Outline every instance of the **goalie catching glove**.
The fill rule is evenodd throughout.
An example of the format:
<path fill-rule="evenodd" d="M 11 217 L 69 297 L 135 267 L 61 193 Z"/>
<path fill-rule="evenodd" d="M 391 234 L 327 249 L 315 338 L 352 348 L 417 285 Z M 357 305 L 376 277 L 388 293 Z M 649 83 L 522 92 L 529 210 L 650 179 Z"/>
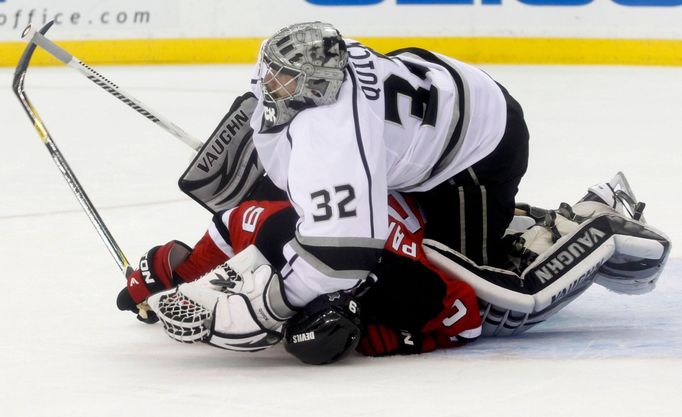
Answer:
<path fill-rule="evenodd" d="M 197 281 L 181 285 L 175 289 L 152 295 L 147 302 L 163 324 L 166 333 L 177 341 L 189 343 L 202 341 L 223 349 L 242 351 L 257 351 L 278 343 L 282 337 L 281 329 L 284 322 L 294 314 L 285 297 L 280 275 L 255 246 L 251 245 L 232 258 Z"/>
<path fill-rule="evenodd" d="M 183 281 L 178 275 L 174 273 L 175 268 L 187 258 L 191 252 L 191 248 L 181 242 L 174 240 L 163 245 L 154 247 L 141 257 L 138 268 L 127 277 L 127 286 L 119 294 L 117 298 L 117 307 L 122 311 L 131 311 L 137 314 L 139 320 L 148 323 L 154 323 L 158 320 L 145 301 L 150 295 L 176 286 Z"/>

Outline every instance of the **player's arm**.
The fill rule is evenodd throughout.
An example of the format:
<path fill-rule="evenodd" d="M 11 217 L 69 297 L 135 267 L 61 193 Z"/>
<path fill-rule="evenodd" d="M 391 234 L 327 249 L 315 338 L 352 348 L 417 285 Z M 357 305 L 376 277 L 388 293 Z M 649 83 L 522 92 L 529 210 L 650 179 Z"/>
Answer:
<path fill-rule="evenodd" d="M 284 262 L 281 253 L 282 245 L 292 237 L 296 216 L 288 202 L 247 201 L 234 208 L 217 213 L 212 219 L 206 232 L 193 248 L 179 241 L 173 241 L 151 249 L 141 258 L 138 269 L 128 278 L 127 285 L 120 293 L 117 300 L 118 309 L 134 311 L 140 320 L 147 321 L 146 311 L 140 311 L 149 296 L 164 290 L 176 287 L 181 284 L 195 281 L 231 258 L 237 253 L 252 244 L 256 245 L 266 257 L 281 266 Z"/>
<path fill-rule="evenodd" d="M 389 199 L 391 217 L 390 230 L 381 264 L 371 272 L 377 282 L 359 298 L 363 309 L 364 329 L 358 350 L 365 355 L 377 356 L 422 353 L 436 349 L 458 346 L 474 340 L 481 334 L 481 324 L 476 296 L 472 288 L 464 282 L 447 277 L 428 263 L 421 244 L 424 222 L 417 207 L 409 199 L 393 193 Z"/>
<path fill-rule="evenodd" d="M 350 292 L 340 292 L 319 296 L 285 324 L 285 346 L 290 353 L 307 363 L 322 363 L 340 358 L 358 343 L 357 349 L 363 354 L 375 356 L 422 353 L 436 349 L 464 344 L 477 338 L 481 330 L 477 301 L 472 288 L 462 282 L 447 278 L 428 265 L 421 247 L 421 234 L 424 223 L 417 207 L 407 198 L 393 192 L 389 198 L 390 230 L 380 265 L 373 268 L 370 277 L 361 287 Z"/>
<path fill-rule="evenodd" d="M 476 339 L 481 333 L 481 324 L 476 296 L 472 288 L 464 282 L 446 278 L 424 264 L 418 261 L 386 251 L 382 260 L 382 265 L 372 273 L 378 278 L 377 283 L 358 299 L 363 309 L 363 332 L 358 351 L 369 356 L 403 355 L 429 352 L 437 348 L 446 348 L 463 345 Z"/>

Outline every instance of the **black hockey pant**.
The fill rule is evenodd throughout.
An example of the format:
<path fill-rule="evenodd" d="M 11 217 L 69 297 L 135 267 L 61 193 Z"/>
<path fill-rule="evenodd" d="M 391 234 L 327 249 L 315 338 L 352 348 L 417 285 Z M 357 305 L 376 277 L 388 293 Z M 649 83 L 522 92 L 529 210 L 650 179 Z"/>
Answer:
<path fill-rule="evenodd" d="M 425 238 L 436 240 L 459 252 L 480 265 L 505 266 L 506 250 L 502 244 L 502 237 L 513 216 L 518 185 L 527 168 L 529 135 L 521 106 L 507 91 L 504 87 L 500 86 L 507 104 L 507 120 L 505 132 L 499 144 L 492 153 L 466 170 L 428 191 L 411 194 L 419 203 L 427 219 Z"/>

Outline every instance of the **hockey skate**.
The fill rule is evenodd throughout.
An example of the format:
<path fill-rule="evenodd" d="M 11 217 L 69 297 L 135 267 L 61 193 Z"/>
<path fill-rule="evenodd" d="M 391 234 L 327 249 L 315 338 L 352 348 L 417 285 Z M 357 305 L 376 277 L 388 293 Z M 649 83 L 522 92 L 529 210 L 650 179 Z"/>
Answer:
<path fill-rule="evenodd" d="M 593 201 L 606 204 L 617 212 L 623 215 L 627 215 L 634 220 L 646 223 L 642 214 L 646 205 L 642 202 L 638 202 L 625 176 L 622 172 L 618 172 L 610 181 L 594 185 L 588 188 L 588 193 L 578 202 Z"/>
<path fill-rule="evenodd" d="M 618 172 L 610 181 L 589 187 L 587 195 L 580 200 L 573 208 L 575 212 L 588 217 L 593 217 L 605 212 L 594 209 L 593 203 L 603 203 L 624 218 L 630 218 L 636 222 L 627 227 L 627 221 L 615 229 L 622 229 L 622 235 L 615 238 L 616 252 L 598 271 L 595 282 L 614 292 L 626 294 L 642 294 L 653 290 L 667 259 L 670 249 L 670 241 L 663 233 L 646 224 L 643 213 L 646 204 L 637 200 L 623 172 Z M 640 229 L 634 224 L 639 224 Z"/>

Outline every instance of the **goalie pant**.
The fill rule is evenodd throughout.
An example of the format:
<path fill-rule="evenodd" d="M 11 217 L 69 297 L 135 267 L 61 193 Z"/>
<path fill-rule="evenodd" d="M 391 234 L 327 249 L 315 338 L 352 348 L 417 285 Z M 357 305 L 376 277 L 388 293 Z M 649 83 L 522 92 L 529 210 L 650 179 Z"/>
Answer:
<path fill-rule="evenodd" d="M 427 260 L 422 247 L 424 221 L 413 202 L 398 193 L 389 195 L 389 235 L 379 264 L 370 274 L 368 279 L 357 291 L 362 308 L 363 334 L 359 350 L 366 355 L 383 355 L 420 353 L 462 345 L 477 338 L 482 332 L 477 300 L 473 289 L 464 282 L 448 277 L 439 271 Z M 175 272 L 185 281 L 195 280 L 253 243 L 277 269 L 281 270 L 285 262 L 281 249 L 294 235 L 297 218 L 295 210 L 286 201 L 247 201 L 232 209 L 217 213 L 204 236 L 195 246 L 187 260 L 177 267 Z M 284 275 L 285 292 L 296 291 L 288 286 Z"/>

